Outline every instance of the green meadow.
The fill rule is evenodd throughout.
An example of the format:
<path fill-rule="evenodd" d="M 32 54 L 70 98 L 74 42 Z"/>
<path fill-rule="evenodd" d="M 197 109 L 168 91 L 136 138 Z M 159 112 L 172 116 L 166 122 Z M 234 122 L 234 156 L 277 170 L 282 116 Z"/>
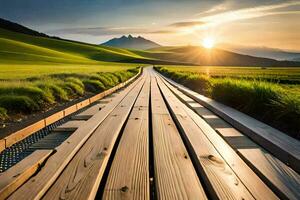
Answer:
<path fill-rule="evenodd" d="M 8 31 L 1 28 L 0 33 L 0 114 L 1 120 L 10 120 L 16 116 L 20 116 L 50 109 L 57 105 L 89 94 L 98 93 L 125 81 L 137 73 L 139 64 L 130 64 L 121 62 L 124 60 L 143 58 L 127 50 L 99 46 L 70 41 L 61 40 L 50 38 L 39 37 Z"/>
<path fill-rule="evenodd" d="M 293 137 L 299 138 L 300 129 L 299 125 L 300 121 L 300 68 L 278 68 L 232 67 L 225 67 L 201 66 L 197 67 L 193 66 L 160 66 L 155 69 L 168 77 L 204 95 L 237 109 L 269 124 L 287 133 Z"/>

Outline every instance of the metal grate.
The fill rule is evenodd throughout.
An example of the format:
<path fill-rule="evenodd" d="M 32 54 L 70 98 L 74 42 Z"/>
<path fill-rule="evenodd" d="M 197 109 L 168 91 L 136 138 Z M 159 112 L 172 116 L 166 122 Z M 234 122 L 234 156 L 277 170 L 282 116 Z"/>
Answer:
<path fill-rule="evenodd" d="M 0 173 L 3 172 L 17 163 L 33 152 L 32 150 L 29 150 L 29 147 L 37 142 L 49 134 L 53 129 L 62 124 L 66 121 L 66 118 L 64 118 L 44 128 L 29 136 L 23 140 L 18 142 L 10 147 L 6 149 L 2 152 L 0 154 Z"/>
<path fill-rule="evenodd" d="M 4 172 L 5 171 L 29 155 L 35 150 L 38 149 L 34 147 L 37 143 L 47 136 L 52 132 L 52 130 L 66 122 L 73 116 L 78 114 L 88 108 L 90 107 L 88 105 L 88 107 L 80 110 L 46 127 L 42 129 L 22 140 L 16 143 L 10 147 L 5 149 L 5 150 L 0 153 L 0 173 Z M 68 138 L 69 134 L 67 135 L 62 133 L 62 137 L 58 138 L 56 142 L 51 145 L 51 144 L 47 147 L 46 148 L 51 149 L 55 148 L 57 146 L 63 142 L 64 140 Z M 45 149 L 45 148 L 41 148 L 41 149 Z"/>

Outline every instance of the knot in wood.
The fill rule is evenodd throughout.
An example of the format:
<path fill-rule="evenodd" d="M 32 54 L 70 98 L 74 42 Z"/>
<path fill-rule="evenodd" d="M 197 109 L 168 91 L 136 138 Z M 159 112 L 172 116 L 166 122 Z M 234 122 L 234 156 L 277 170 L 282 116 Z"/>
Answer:
<path fill-rule="evenodd" d="M 223 164 L 223 161 L 217 157 L 214 156 L 214 155 L 210 155 L 209 154 L 208 159 L 218 164 Z"/>
<path fill-rule="evenodd" d="M 126 192 L 130 189 L 126 186 L 123 186 L 121 189 L 122 192 Z"/>
<path fill-rule="evenodd" d="M 107 154 L 107 148 L 104 148 L 104 150 L 98 153 L 97 156 L 98 159 L 103 159 Z"/>

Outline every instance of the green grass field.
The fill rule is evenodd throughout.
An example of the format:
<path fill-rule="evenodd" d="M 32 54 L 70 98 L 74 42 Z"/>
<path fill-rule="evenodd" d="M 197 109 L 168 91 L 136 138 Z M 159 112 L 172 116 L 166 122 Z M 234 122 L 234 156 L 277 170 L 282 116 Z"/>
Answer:
<path fill-rule="evenodd" d="M 41 65 L 35 64 L 28 65 L 28 64 L 19 65 L 21 64 L 13 64 L 9 65 L 5 64 L 0 64 L 0 80 L 7 80 L 5 81 L 11 80 L 11 81 L 15 80 L 30 79 L 49 75 L 54 74 L 71 74 L 75 73 L 79 74 L 90 74 L 100 72 L 111 72 L 130 69 L 141 65 L 136 64 L 116 63 L 102 63 L 100 64 L 57 64 L 53 65 L 45 64 Z"/>
<path fill-rule="evenodd" d="M 24 115 L 40 111 L 44 111 L 54 107 L 58 104 L 65 102 L 70 101 L 86 94 L 99 93 L 127 80 L 133 76 L 138 72 L 138 68 L 132 68 L 126 69 L 120 69 L 110 68 L 112 72 L 104 72 L 100 70 L 93 72 L 94 73 L 79 71 L 81 73 L 51 73 L 35 76 L 26 76 L 27 79 L 2 80 L 0 86 L 0 120 L 7 120 L 16 115 Z"/>
<path fill-rule="evenodd" d="M 239 110 L 267 123 L 283 131 L 296 138 L 300 139 L 300 91 L 299 87 L 300 73 L 300 68 L 281 68 L 227 67 L 194 67 L 171 66 L 165 67 L 160 66 L 155 68 L 160 72 L 170 78 L 198 92 Z"/>
<path fill-rule="evenodd" d="M 144 59 L 144 58 L 128 50 L 105 47 L 81 43 L 27 35 L 0 29 L 0 120 L 7 120 L 13 116 L 20 116 L 49 109 L 61 103 L 75 99 L 86 94 L 97 93 L 112 87 L 130 78 L 138 72 L 136 67 L 141 65 L 132 63 L 130 64 L 121 62 L 122 60 L 139 59 Z"/>

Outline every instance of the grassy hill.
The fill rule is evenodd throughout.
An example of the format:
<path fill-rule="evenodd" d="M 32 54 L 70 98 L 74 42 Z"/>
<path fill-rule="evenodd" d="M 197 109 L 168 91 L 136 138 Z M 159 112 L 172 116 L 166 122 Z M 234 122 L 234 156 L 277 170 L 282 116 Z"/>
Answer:
<path fill-rule="evenodd" d="M 0 28 L 0 122 L 3 123 L 3 120 L 17 120 L 21 118 L 26 118 L 25 116 L 32 113 L 48 110 L 56 106 L 92 93 L 97 93 L 112 87 L 117 84 L 123 82 L 137 73 L 136 64 L 121 63 L 122 60 L 144 59 L 143 57 L 127 50 L 99 46 L 70 41 L 42 36 L 20 33 L 23 31 L 16 32 L 6 29 Z"/>
<path fill-rule="evenodd" d="M 15 32 L 0 28 L 0 79 L 4 80 L 11 79 L 22 79 L 52 74 L 69 73 L 82 73 L 86 74 L 91 73 L 125 70 L 138 65 L 133 63 L 127 63 L 133 60 L 139 60 L 140 64 L 145 58 L 135 53 L 125 49 L 121 49 L 88 44 L 46 37 L 36 36 Z"/>
<path fill-rule="evenodd" d="M 168 61 L 175 61 L 179 63 L 183 63 L 196 65 L 213 66 L 256 66 L 277 67 L 282 66 L 280 67 L 285 67 L 300 66 L 300 62 L 280 61 L 275 60 L 271 59 L 251 56 L 239 54 L 224 50 L 220 49 L 206 49 L 201 47 L 193 46 L 184 46 L 182 47 L 162 47 L 151 49 L 147 51 L 141 52 L 135 52 L 138 54 L 145 57 Z"/>
<path fill-rule="evenodd" d="M 44 37 L 38 37 L 10 31 L 4 29 L 0 29 L 0 60 L 12 63 L 23 63 L 24 61 L 28 62 L 32 61 L 42 63 L 94 63 L 98 61 L 111 62 L 119 62 L 123 60 L 138 59 L 144 59 L 144 58 L 130 51 L 117 49 L 118 48 L 105 47 L 69 41 Z"/>

